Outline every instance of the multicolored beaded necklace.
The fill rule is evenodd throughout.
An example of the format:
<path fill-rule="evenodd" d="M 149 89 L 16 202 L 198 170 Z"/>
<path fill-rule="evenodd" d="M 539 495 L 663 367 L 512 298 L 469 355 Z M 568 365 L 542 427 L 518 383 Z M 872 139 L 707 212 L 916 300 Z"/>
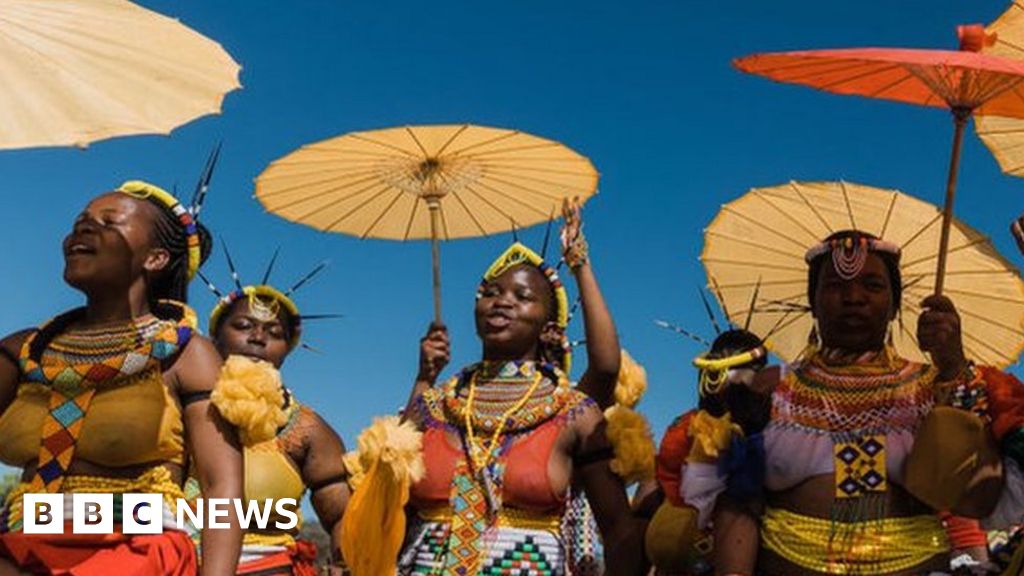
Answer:
<path fill-rule="evenodd" d="M 51 389 L 47 415 L 43 422 L 41 445 L 36 473 L 31 483 L 33 491 L 58 492 L 71 463 L 84 419 L 95 393 L 98 389 L 160 367 L 175 356 L 188 342 L 196 325 L 196 315 L 185 304 L 169 301 L 160 301 L 159 311 L 172 319 L 162 319 L 154 315 L 116 326 L 68 331 L 69 327 L 84 318 L 85 308 L 80 308 L 56 317 L 30 336 L 23 345 L 19 360 L 23 381 L 45 385 Z"/>
<path fill-rule="evenodd" d="M 445 574 L 468 575 L 477 573 L 482 556 L 483 536 L 502 506 L 501 493 L 504 466 L 499 457 L 510 438 L 528 431 L 562 414 L 574 396 L 566 375 L 551 365 L 528 362 L 486 363 L 471 366 L 449 381 L 442 390 L 440 405 L 428 400 L 427 407 L 438 420 L 461 430 L 466 457 L 457 464 L 450 497 L 452 512 L 445 559 Z M 484 445 L 475 438 L 478 430 L 491 435 L 489 443 Z"/>

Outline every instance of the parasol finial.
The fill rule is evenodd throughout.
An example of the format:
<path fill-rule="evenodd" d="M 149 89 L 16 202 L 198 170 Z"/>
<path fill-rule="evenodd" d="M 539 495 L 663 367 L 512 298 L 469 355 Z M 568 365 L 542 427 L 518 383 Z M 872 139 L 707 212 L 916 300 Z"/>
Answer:
<path fill-rule="evenodd" d="M 980 52 L 985 48 L 994 45 L 997 39 L 997 33 L 988 33 L 983 25 L 979 24 L 971 24 L 957 26 L 957 33 L 960 51 Z"/>

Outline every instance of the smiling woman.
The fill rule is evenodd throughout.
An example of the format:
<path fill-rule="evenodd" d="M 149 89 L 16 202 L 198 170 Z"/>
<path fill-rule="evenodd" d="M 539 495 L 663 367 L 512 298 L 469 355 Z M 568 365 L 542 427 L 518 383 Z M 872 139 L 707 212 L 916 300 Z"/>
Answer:
<path fill-rule="evenodd" d="M 578 282 L 586 330 L 589 363 L 577 389 L 570 386 L 567 374 L 570 358 L 566 334 L 569 310 L 566 292 L 554 268 L 545 264 L 542 257 L 519 243 L 514 244 L 490 266 L 479 287 L 474 312 L 477 332 L 483 348 L 482 362 L 468 367 L 439 387 L 433 385 L 449 358 L 447 330 L 435 323 L 421 342 L 419 375 L 405 416 L 422 431 L 422 454 L 427 473 L 412 485 L 407 498 L 412 516 L 398 560 L 398 574 L 488 574 L 506 570 L 511 558 L 516 572 L 547 575 L 588 574 L 595 570 L 594 557 L 576 553 L 574 535 L 563 528 L 571 493 L 584 492 L 591 506 L 603 539 L 606 573 L 627 576 L 641 573 L 640 531 L 632 520 L 623 482 L 608 466 L 613 455 L 599 403 L 611 400 L 621 358 L 614 326 L 588 261 L 578 204 L 566 204 L 562 255 Z M 368 549 L 347 538 L 343 546 L 353 567 L 394 563 L 394 558 L 378 558 L 398 548 L 401 541 Z M 359 518 L 353 513 L 345 522 L 354 526 L 372 526 L 375 518 Z M 359 511 L 365 493 L 356 489 L 351 509 Z M 400 510 L 404 496 L 393 503 Z"/>
<path fill-rule="evenodd" d="M 221 360 L 210 342 L 195 332 L 195 315 L 185 302 L 187 284 L 209 252 L 208 233 L 171 194 L 144 182 L 128 182 L 117 190 L 94 198 L 82 211 L 63 243 L 66 282 L 86 295 L 86 306 L 63 314 L 39 328 L 9 335 L 0 345 L 0 461 L 22 469 L 21 482 L 8 495 L 0 515 L 0 572 L 12 565 L 31 572 L 61 573 L 73 566 L 77 575 L 90 576 L 117 572 L 174 575 L 195 574 L 198 562 L 190 537 L 171 523 L 161 536 L 120 535 L 120 510 L 115 515 L 115 535 L 90 537 L 72 534 L 47 536 L 23 534 L 21 495 L 30 492 L 63 493 L 68 500 L 77 491 L 162 493 L 171 514 L 181 490 L 188 444 L 202 487 L 212 496 L 231 499 L 241 495 L 241 459 L 234 431 L 208 402 Z M 232 514 L 231 529 L 203 532 L 202 574 L 231 575 L 237 559 L 241 536 Z"/>

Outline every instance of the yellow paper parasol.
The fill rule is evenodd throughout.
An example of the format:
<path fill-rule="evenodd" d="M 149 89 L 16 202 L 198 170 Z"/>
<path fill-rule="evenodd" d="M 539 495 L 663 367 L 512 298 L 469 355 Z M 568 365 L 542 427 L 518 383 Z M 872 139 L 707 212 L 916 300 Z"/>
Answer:
<path fill-rule="evenodd" d="M 563 199 L 577 197 L 583 200 L 596 193 L 598 174 L 589 160 L 562 144 L 518 131 L 465 124 L 398 127 L 371 131 L 355 132 L 306 146 L 272 163 L 256 180 L 256 197 L 269 211 L 291 221 L 328 231 L 368 238 L 400 240 L 432 239 L 435 320 L 441 321 L 440 296 L 439 240 L 489 235 L 546 221 L 559 212 Z"/>
<path fill-rule="evenodd" d="M 893 341 L 899 354 L 909 359 L 924 360 L 915 337 L 920 302 L 933 292 L 942 212 L 937 207 L 900 192 L 844 182 L 793 182 L 780 186 L 753 189 L 738 199 L 725 205 L 705 231 L 705 246 L 701 257 L 712 288 L 730 319 L 738 325 L 744 325 L 753 294 L 757 292 L 749 328 L 758 335 L 769 335 L 772 351 L 788 362 L 796 358 L 806 346 L 812 323 L 807 297 L 808 268 L 804 260 L 806 250 L 835 231 L 852 228 L 871 233 L 902 247 L 901 269 L 904 291 L 899 321 L 894 326 Z M 965 354 L 979 363 L 1001 367 L 1014 363 L 1024 345 L 1024 285 L 1016 269 L 1000 256 L 987 238 L 955 218 L 951 227 L 945 292 L 954 300 L 962 320 Z"/>
<path fill-rule="evenodd" d="M 239 66 L 221 46 L 176 21 L 124 0 L 0 0 L 0 118 L 0 150 L 47 146 L 83 146 L 102 139 L 133 134 L 163 134 L 198 117 L 219 112 L 224 95 L 239 87 Z"/>
<path fill-rule="evenodd" d="M 1008 174 L 1024 178 L 1024 120 L 1007 117 L 986 115 L 976 117 L 976 132 L 995 157 L 1003 171 Z M 985 29 L 992 43 L 982 48 L 983 53 L 1024 61 L 1024 0 L 1014 0 L 1009 9 Z"/>

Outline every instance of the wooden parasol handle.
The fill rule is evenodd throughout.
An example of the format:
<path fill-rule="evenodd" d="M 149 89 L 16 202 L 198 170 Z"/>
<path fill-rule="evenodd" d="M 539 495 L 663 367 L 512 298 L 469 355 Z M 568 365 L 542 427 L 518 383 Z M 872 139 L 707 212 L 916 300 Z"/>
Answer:
<path fill-rule="evenodd" d="M 935 295 L 941 295 L 943 290 L 949 240 L 949 235 L 953 217 L 953 209 L 958 171 L 964 130 L 968 119 L 973 111 L 968 108 L 955 108 L 952 110 L 954 121 L 954 134 L 943 210 L 939 250 L 935 284 Z"/>
<path fill-rule="evenodd" d="M 432 267 L 433 298 L 434 316 L 434 322 L 440 325 L 442 321 L 441 298 L 440 257 L 440 252 L 438 232 L 438 221 L 439 217 L 440 203 L 438 198 L 427 198 L 427 204 L 430 215 L 431 237 Z"/>

